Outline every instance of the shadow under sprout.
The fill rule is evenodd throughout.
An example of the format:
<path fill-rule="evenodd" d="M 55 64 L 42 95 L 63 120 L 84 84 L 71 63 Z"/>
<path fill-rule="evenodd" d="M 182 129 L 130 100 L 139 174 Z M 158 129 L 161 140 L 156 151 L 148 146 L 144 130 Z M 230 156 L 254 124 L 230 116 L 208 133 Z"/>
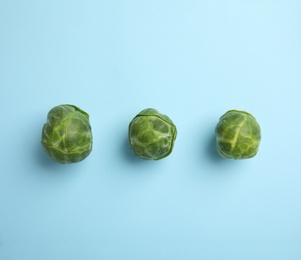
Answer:
<path fill-rule="evenodd" d="M 206 151 L 205 151 L 208 156 L 209 160 L 215 163 L 221 163 L 226 161 L 218 152 L 216 146 L 216 139 L 215 134 L 212 134 L 208 140 L 206 147 Z"/>
<path fill-rule="evenodd" d="M 123 157 L 127 162 L 132 163 L 140 163 L 144 161 L 146 161 L 142 159 L 137 157 L 133 152 L 130 147 L 129 141 L 127 135 L 123 140 L 122 144 L 122 148 L 121 150 Z"/>

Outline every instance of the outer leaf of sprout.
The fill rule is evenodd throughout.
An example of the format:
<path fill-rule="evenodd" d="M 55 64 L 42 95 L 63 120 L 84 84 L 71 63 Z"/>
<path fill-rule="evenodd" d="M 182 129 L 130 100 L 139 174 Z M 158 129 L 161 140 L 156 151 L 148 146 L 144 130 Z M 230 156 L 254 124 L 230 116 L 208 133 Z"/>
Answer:
<path fill-rule="evenodd" d="M 231 110 L 222 115 L 216 127 L 216 139 L 217 149 L 220 155 L 225 158 L 232 159 L 230 158 L 239 159 L 246 159 L 254 157 L 258 151 L 261 138 L 261 132 L 260 127 L 258 123 L 254 117 L 250 113 L 243 111 L 235 110 Z"/>
<path fill-rule="evenodd" d="M 143 159 L 150 160 L 158 160 L 162 159 L 166 157 L 172 152 L 177 134 L 177 130 L 175 125 L 169 117 L 160 113 L 156 110 L 152 108 L 149 108 L 142 111 L 133 118 L 129 125 L 129 131 L 128 136 L 131 148 L 135 155 Z"/>
<path fill-rule="evenodd" d="M 65 164 L 79 162 L 85 159 L 92 151 L 92 133 L 88 114 L 79 108 L 73 105 L 65 104 L 67 105 L 60 105 L 55 107 L 50 110 L 47 117 L 47 121 L 43 126 L 41 142 L 46 153 L 54 160 L 60 163 Z"/>

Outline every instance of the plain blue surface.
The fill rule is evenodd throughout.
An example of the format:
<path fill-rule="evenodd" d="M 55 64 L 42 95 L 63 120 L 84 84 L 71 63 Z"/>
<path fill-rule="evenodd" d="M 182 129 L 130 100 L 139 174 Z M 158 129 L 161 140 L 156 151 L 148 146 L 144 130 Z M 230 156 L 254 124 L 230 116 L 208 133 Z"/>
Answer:
<path fill-rule="evenodd" d="M 0 260 L 122 259 L 139 260 L 183 259 L 222 260 L 301 259 L 301 162 L 300 158 L 301 106 L 301 1 L 227 1 L 104 0 L 70 1 L 8 1 L 0 0 L 0 110 L 2 115 L 0 133 L 1 152 L 0 171 Z M 49 110 L 54 106 L 67 103 L 77 105 L 90 114 L 94 140 L 93 152 L 81 163 L 70 165 L 59 165 L 49 159 L 40 146 L 41 130 Z M 177 126 L 178 134 L 173 153 L 162 161 L 146 161 L 135 158 L 129 148 L 127 138 L 128 124 L 137 113 L 148 107 L 152 107 L 169 116 Z M 259 152 L 253 159 L 241 161 L 220 159 L 215 150 L 214 129 L 219 117 L 229 109 L 247 110 L 256 117 L 262 128 L 262 140 Z"/>

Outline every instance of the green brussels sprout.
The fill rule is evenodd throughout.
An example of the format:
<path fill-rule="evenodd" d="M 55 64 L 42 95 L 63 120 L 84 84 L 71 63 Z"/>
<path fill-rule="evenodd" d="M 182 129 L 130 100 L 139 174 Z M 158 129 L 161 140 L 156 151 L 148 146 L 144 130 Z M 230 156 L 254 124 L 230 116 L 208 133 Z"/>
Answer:
<path fill-rule="evenodd" d="M 177 131 L 176 127 L 172 121 L 169 117 L 160 113 L 156 109 L 149 108 L 142 111 L 133 118 L 129 125 L 129 130 L 128 135 L 130 146 L 132 150 L 136 156 L 148 160 L 159 160 L 168 156 L 172 152 L 175 140 L 177 135 Z"/>
<path fill-rule="evenodd" d="M 220 155 L 225 158 L 244 159 L 252 158 L 257 154 L 261 138 L 261 132 L 259 124 L 253 116 L 247 112 L 243 111 L 234 110 L 230 110 L 220 117 L 220 119 L 216 127 L 216 139 L 217 149 Z"/>
<path fill-rule="evenodd" d="M 82 161 L 89 155 L 92 150 L 92 136 L 91 127 L 89 121 L 89 116 L 87 113 L 75 106 L 65 104 L 67 105 L 60 105 L 55 107 L 50 110 L 47 117 L 47 121 L 43 126 L 41 142 L 46 153 L 55 161 L 64 164 L 68 164 Z"/>

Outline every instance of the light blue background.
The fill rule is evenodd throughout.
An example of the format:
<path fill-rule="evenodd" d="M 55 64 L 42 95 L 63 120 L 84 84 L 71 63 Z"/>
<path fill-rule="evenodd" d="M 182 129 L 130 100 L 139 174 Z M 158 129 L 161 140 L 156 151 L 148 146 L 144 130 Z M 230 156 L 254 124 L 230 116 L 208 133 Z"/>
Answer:
<path fill-rule="evenodd" d="M 301 134 L 301 1 L 248 0 L 232 1 L 110 0 L 61 1 L 31 0 L 0 0 L 0 105 L 1 117 L 0 140 L 1 145 L 0 180 L 0 260 L 120 259 L 159 260 L 163 259 L 242 260 L 280 259 L 301 260 L 301 162 L 300 158 Z M 75 104 L 89 113 L 93 130 L 94 144 L 92 154 L 81 163 L 70 165 L 59 165 L 47 157 L 40 145 L 41 130 L 50 108 L 63 103 Z M 135 158 L 128 147 L 127 128 L 132 118 L 141 110 L 151 106 L 172 118 L 179 131 L 173 153 L 162 161 L 146 161 Z M 220 159 L 215 150 L 214 129 L 219 117 L 229 109 L 247 110 L 256 117 L 262 127 L 262 140 L 259 152 L 253 159 L 241 161 Z"/>

